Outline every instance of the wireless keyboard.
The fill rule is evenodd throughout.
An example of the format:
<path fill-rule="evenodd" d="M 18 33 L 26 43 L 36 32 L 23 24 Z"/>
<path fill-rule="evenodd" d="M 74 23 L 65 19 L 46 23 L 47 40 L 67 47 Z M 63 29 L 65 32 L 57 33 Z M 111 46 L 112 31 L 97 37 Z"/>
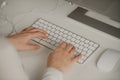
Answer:
<path fill-rule="evenodd" d="M 32 25 L 33 27 L 45 30 L 48 34 L 48 39 L 46 40 L 40 38 L 36 38 L 32 41 L 34 41 L 46 47 L 51 49 L 55 49 L 60 43 L 62 41 L 64 41 L 71 44 L 75 46 L 76 50 L 76 51 L 75 55 L 79 55 L 81 52 L 82 56 L 82 59 L 79 60 L 78 63 L 84 63 L 89 57 L 92 53 L 96 51 L 99 46 L 100 45 L 90 40 L 85 38 L 82 36 L 76 34 L 71 31 L 68 30 L 64 28 L 58 26 L 48 21 L 43 19 L 40 19 L 38 20 Z"/>

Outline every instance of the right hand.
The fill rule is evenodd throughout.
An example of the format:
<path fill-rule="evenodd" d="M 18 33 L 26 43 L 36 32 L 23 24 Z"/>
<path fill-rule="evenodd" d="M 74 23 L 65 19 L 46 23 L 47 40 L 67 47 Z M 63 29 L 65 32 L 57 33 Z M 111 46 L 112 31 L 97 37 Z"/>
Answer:
<path fill-rule="evenodd" d="M 70 44 L 65 43 L 67 42 L 63 42 L 49 55 L 48 60 L 47 66 L 50 67 L 55 68 L 63 72 L 65 72 L 70 66 L 81 58 L 81 54 L 73 58 L 72 56 L 75 52 L 75 47 Z"/>

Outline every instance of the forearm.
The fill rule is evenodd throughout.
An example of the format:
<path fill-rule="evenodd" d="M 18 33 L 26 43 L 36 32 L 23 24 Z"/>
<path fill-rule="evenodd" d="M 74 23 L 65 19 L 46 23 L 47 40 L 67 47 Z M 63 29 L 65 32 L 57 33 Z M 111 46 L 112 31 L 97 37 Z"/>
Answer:
<path fill-rule="evenodd" d="M 21 64 L 20 59 L 17 52 L 14 48 L 9 42 L 6 38 L 2 37 L 0 37 L 0 80 L 28 80 L 28 78 L 23 69 Z"/>

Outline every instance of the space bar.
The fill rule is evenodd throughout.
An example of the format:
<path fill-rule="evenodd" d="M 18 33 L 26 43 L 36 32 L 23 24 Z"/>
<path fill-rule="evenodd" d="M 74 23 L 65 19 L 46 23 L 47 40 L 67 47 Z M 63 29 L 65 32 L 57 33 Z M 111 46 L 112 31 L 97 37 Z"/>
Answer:
<path fill-rule="evenodd" d="M 48 48 L 52 50 L 55 49 L 55 46 L 51 45 L 48 43 L 42 40 L 38 42 L 39 41 L 33 40 L 32 41 L 36 42 L 36 43 Z"/>

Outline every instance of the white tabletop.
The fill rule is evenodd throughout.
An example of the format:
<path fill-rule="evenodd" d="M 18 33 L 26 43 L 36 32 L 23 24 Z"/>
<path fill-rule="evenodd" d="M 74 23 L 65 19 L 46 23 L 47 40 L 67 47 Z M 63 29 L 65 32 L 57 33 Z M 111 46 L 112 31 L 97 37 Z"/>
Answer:
<path fill-rule="evenodd" d="M 18 32 L 26 27 L 30 26 L 34 21 L 40 17 L 41 17 L 58 25 L 68 29 L 71 29 L 77 33 L 96 42 L 100 44 L 100 48 L 91 56 L 90 57 L 84 64 L 80 64 L 76 63 L 65 73 L 65 80 L 120 80 L 120 69 L 112 71 L 113 72 L 103 72 L 98 69 L 97 68 L 96 64 L 98 59 L 104 50 L 108 48 L 114 49 L 120 51 L 120 41 L 119 39 L 104 33 L 100 31 L 94 29 L 86 25 L 79 22 L 73 20 L 67 17 L 68 14 L 74 10 L 77 6 L 78 5 L 70 5 L 66 2 L 63 0 L 22 0 L 8 0 L 8 5 L 5 7 L 4 12 L 7 13 L 8 19 L 14 23 L 16 31 Z M 38 76 L 40 77 L 45 69 L 46 62 L 47 58 L 47 56 L 50 52 L 50 50 L 45 48 L 41 46 L 41 48 L 40 49 L 36 51 L 20 52 L 21 59 L 22 59 L 25 71 L 27 72 L 30 77 L 34 78 L 34 80 L 37 80 Z M 26 4 L 27 2 L 28 6 L 27 8 Z M 21 5 L 22 3 L 22 7 Z M 37 2 L 38 1 L 40 2 Z"/>

